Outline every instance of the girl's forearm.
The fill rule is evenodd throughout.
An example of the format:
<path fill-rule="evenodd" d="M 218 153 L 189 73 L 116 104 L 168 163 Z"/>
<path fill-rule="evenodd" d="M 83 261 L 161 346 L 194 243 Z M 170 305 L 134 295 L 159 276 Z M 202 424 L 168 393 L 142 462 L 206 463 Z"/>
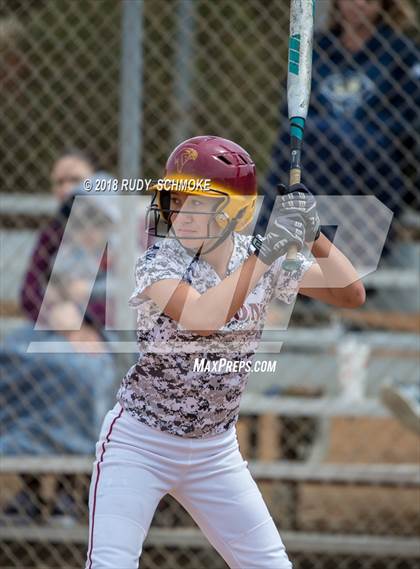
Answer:
<path fill-rule="evenodd" d="M 329 288 L 331 292 L 336 298 L 345 299 L 356 297 L 365 297 L 364 287 L 355 268 L 347 257 L 336 247 L 330 242 L 328 238 L 321 234 L 319 238 L 314 242 L 311 251 L 321 268 L 324 282 L 323 285 Z M 305 286 L 317 286 L 317 283 L 305 283 Z"/>

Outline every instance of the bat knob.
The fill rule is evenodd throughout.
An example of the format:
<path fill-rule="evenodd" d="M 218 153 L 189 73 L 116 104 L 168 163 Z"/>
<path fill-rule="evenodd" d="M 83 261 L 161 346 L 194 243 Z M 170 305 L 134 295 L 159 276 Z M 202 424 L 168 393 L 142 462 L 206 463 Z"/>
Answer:
<path fill-rule="evenodd" d="M 299 269 L 301 265 L 301 260 L 297 259 L 298 251 L 296 244 L 292 243 L 289 247 L 286 257 L 282 264 L 282 269 L 287 272 L 291 272 Z"/>

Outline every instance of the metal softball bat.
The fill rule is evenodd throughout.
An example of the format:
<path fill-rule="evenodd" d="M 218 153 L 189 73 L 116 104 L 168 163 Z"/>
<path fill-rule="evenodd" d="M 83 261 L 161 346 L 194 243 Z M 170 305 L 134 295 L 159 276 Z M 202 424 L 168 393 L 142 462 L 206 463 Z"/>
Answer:
<path fill-rule="evenodd" d="M 290 31 L 288 53 L 287 93 L 288 114 L 290 126 L 290 159 L 289 186 L 301 182 L 301 153 L 304 134 L 304 129 L 308 111 L 311 87 L 312 53 L 315 6 L 316 0 L 291 0 L 290 9 Z M 290 245 L 287 255 L 282 268 L 288 271 L 296 270 L 300 264 L 297 258 L 297 249 L 296 245 Z"/>

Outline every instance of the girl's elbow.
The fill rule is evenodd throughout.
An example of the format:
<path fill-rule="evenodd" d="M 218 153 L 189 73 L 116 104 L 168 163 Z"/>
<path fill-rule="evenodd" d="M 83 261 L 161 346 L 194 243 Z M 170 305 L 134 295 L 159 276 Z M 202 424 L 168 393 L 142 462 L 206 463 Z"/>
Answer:
<path fill-rule="evenodd" d="M 347 299 L 346 308 L 357 308 L 362 307 L 366 300 L 366 292 L 364 287 L 362 283 L 357 283 L 352 289 L 350 294 Z"/>

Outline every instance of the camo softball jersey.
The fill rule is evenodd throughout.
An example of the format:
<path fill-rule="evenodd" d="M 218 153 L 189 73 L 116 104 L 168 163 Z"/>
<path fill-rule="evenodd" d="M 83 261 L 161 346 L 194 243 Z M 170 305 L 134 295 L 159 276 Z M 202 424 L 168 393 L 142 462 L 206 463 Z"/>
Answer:
<path fill-rule="evenodd" d="M 240 400 L 247 382 L 249 365 L 242 367 L 242 371 L 213 372 L 209 371 L 194 371 L 195 359 L 204 357 L 209 361 L 215 361 L 225 358 L 233 362 L 251 362 L 259 343 L 269 302 L 275 297 L 288 304 L 295 300 L 303 274 L 313 263 L 300 254 L 301 266 L 295 272 L 284 272 L 281 267 L 283 256 L 271 265 L 248 296 L 239 311 L 220 329 L 212 335 L 204 337 L 193 333 L 174 320 L 162 313 L 160 308 L 151 300 L 140 295 L 150 285 L 164 279 L 175 279 L 189 283 L 201 294 L 220 283 L 220 278 L 212 266 L 205 261 L 193 256 L 175 239 L 166 238 L 160 241 L 146 251 L 137 261 L 135 271 L 136 287 L 129 301 L 130 306 L 137 310 L 137 338 L 140 356 L 136 364 L 131 367 L 123 379 L 117 398 L 123 408 L 131 415 L 150 427 L 175 435 L 195 438 L 206 437 L 224 432 L 237 422 Z M 234 247 L 228 266 L 227 276 L 236 270 L 250 254 L 249 248 L 252 237 L 233 233 Z"/>

